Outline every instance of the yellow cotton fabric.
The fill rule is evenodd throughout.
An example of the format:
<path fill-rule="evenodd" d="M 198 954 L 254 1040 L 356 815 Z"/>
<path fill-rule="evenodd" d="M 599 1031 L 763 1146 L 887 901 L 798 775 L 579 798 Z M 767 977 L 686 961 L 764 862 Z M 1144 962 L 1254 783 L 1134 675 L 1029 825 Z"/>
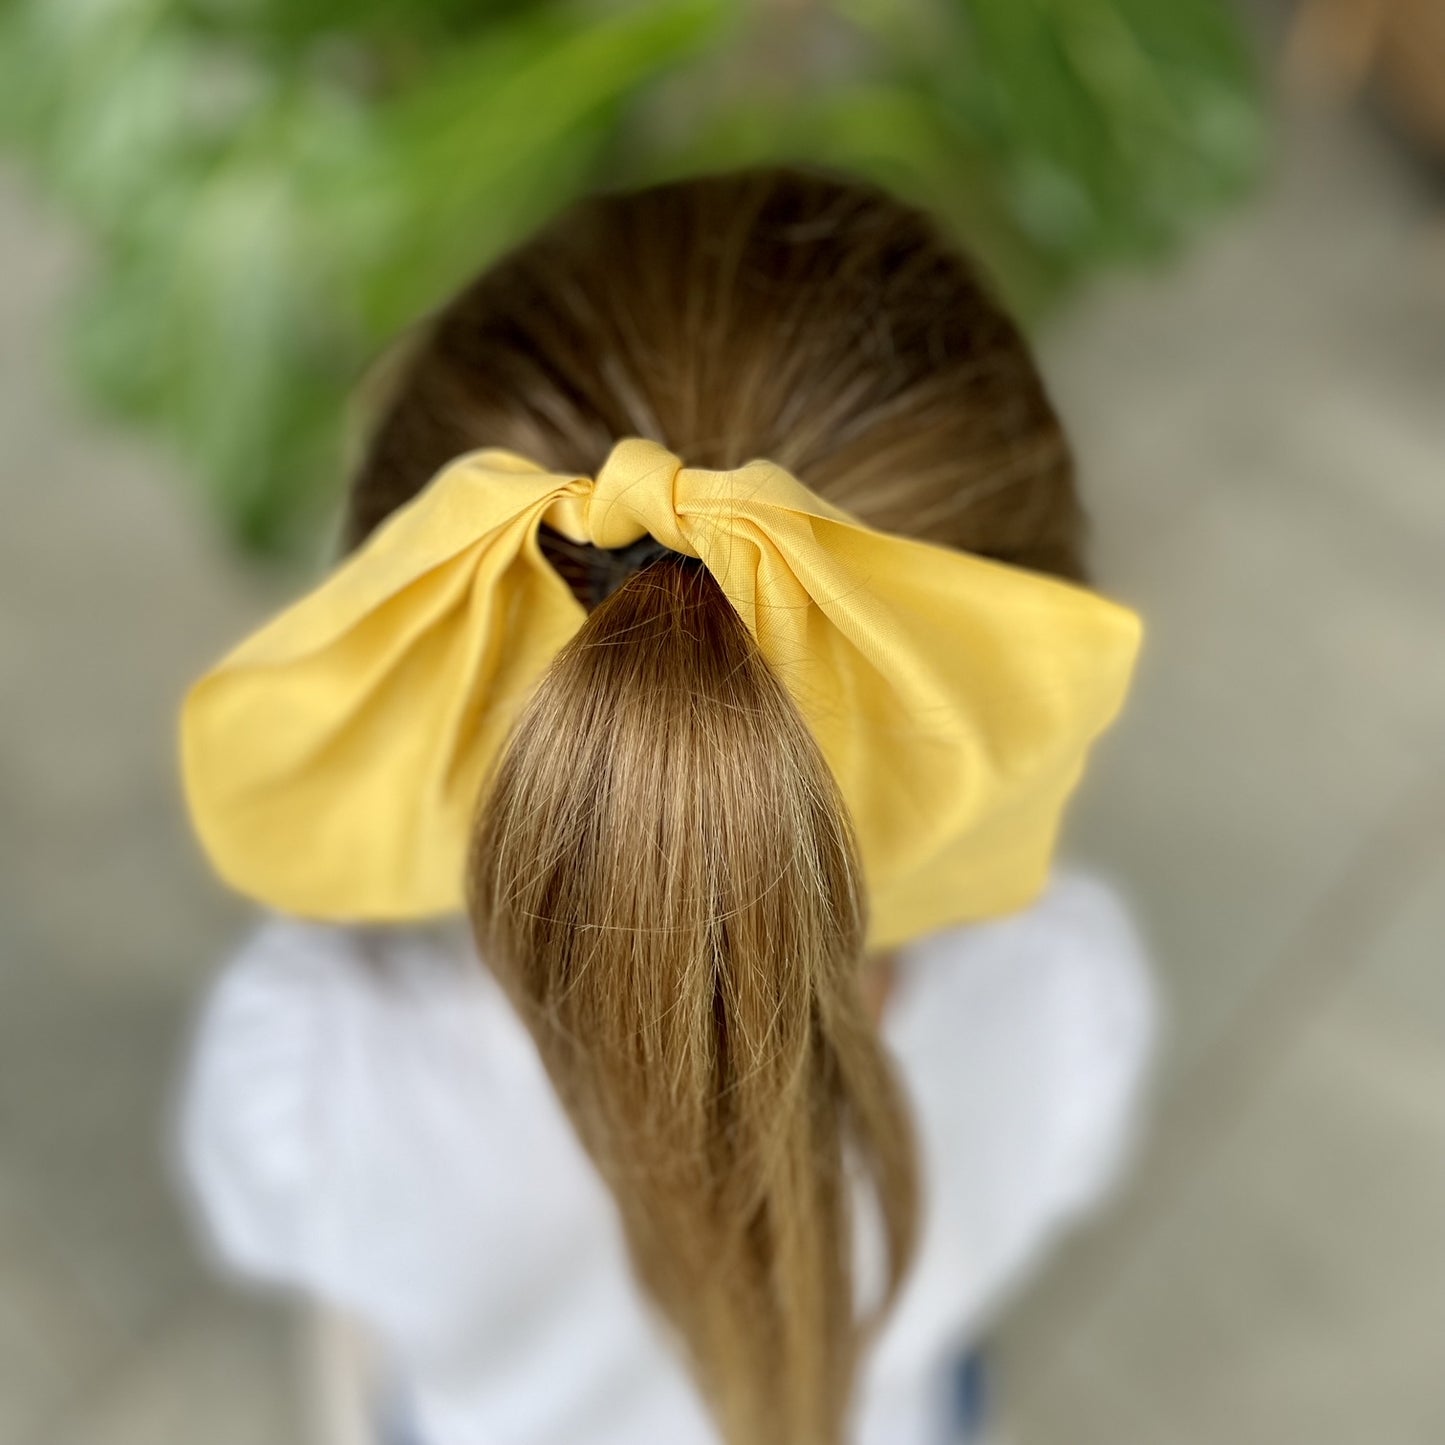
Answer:
<path fill-rule="evenodd" d="M 946 925 L 1005 912 L 1025 904 L 1043 884 L 1064 803 L 1079 778 L 1089 745 L 1121 708 L 1141 634 L 1136 615 L 1085 589 L 959 552 L 872 530 L 822 500 L 781 468 L 762 460 L 729 472 L 692 469 L 657 444 L 628 439 L 616 446 L 596 480 L 550 473 L 509 452 L 485 451 L 459 457 L 314 590 L 243 643 L 191 689 L 181 715 L 183 778 L 194 825 L 218 873 L 243 894 L 295 915 L 350 921 L 414 920 L 462 908 L 465 860 L 478 794 L 522 703 L 585 613 L 538 547 L 543 522 L 575 541 L 617 549 L 648 534 L 676 552 L 700 558 L 730 599 L 802 711 L 840 786 L 856 827 L 869 896 L 872 946 L 886 948 Z"/>

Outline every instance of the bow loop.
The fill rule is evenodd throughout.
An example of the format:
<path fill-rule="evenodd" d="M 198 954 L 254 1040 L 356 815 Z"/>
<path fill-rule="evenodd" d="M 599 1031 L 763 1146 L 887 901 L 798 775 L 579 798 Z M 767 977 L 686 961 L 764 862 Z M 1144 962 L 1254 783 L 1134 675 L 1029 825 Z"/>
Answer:
<path fill-rule="evenodd" d="M 571 540 L 611 551 L 622 549 L 649 535 L 669 550 L 693 557 L 699 554 L 689 539 L 676 509 L 676 482 L 682 467 L 680 460 L 656 444 L 638 439 L 618 442 L 594 481 L 584 480 L 568 487 L 553 501 L 546 514 L 545 522 Z"/>

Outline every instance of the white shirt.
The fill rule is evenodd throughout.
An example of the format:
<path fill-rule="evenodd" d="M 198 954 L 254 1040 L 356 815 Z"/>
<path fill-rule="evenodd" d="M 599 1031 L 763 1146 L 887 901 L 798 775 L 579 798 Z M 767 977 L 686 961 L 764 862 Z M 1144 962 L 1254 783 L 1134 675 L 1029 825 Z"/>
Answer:
<path fill-rule="evenodd" d="M 632 1280 L 615 1206 L 555 1099 L 528 1034 L 459 930 L 346 929 L 277 918 L 260 929 L 220 977 L 201 1020 L 182 1110 L 180 1161 L 213 1251 L 235 1273 L 292 1287 L 357 1316 L 380 1338 L 407 1385 L 426 1445 L 716 1445 L 716 1437 L 665 1330 Z M 1154 1033 L 1153 993 L 1135 936 L 1116 897 L 1099 883 L 1063 874 L 1033 908 L 1007 919 L 948 931 L 902 949 L 883 1032 L 912 1105 L 924 1170 L 924 1226 L 917 1261 L 861 1377 L 855 1435 L 861 1445 L 930 1445 L 945 1438 L 947 1380 L 958 1358 L 1062 1226 L 1099 1200 L 1123 1163 Z"/>

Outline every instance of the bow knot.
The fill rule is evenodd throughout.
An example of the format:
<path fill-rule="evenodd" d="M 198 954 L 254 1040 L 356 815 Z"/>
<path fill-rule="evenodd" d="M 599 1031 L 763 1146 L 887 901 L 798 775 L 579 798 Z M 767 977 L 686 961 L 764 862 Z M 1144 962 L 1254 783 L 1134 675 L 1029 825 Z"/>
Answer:
<path fill-rule="evenodd" d="M 679 459 L 656 444 L 636 438 L 617 443 L 594 481 L 582 479 L 568 486 L 549 506 L 544 521 L 570 540 L 608 550 L 622 549 L 649 535 L 671 551 L 694 557 L 700 555 L 687 536 L 676 509 L 676 480 L 683 466 Z"/>

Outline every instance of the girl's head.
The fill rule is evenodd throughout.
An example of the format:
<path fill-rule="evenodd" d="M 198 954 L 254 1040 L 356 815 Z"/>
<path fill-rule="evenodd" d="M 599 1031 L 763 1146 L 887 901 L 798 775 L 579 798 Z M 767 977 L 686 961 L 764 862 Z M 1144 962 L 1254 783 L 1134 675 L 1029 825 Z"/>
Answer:
<path fill-rule="evenodd" d="M 483 956 L 517 1003 L 583 1142 L 613 1190 L 639 1276 L 677 1332 L 729 1445 L 834 1445 L 840 1438 L 861 1343 L 850 1224 L 861 1183 L 872 1186 L 896 1284 L 909 1258 L 917 1207 L 908 1120 L 861 992 L 866 897 L 849 820 L 826 764 L 793 702 L 716 583 L 695 561 L 643 546 L 618 556 L 544 536 L 544 550 L 591 613 L 539 684 L 479 805 L 470 870 L 471 913 Z M 657 440 L 694 467 L 727 469 L 764 456 L 869 525 L 1073 578 L 1080 574 L 1080 521 L 1066 445 L 1024 343 L 961 257 L 922 215 L 865 186 L 786 170 L 699 179 L 585 202 L 491 269 L 436 315 L 405 356 L 352 488 L 348 526 L 359 540 L 462 451 L 500 446 L 560 473 L 594 474 L 620 438 Z"/>
<path fill-rule="evenodd" d="M 1067 445 L 1021 335 L 990 297 L 969 264 L 925 215 L 868 186 L 790 171 L 771 170 L 703 178 L 584 202 L 478 278 L 435 317 L 414 343 L 352 487 L 350 514 L 352 540 L 366 533 L 459 453 L 481 447 L 513 449 L 550 470 L 595 475 L 617 439 L 636 435 L 660 442 L 692 467 L 729 468 L 765 456 L 869 525 L 1073 578 L 1080 574 L 1080 524 Z"/>

